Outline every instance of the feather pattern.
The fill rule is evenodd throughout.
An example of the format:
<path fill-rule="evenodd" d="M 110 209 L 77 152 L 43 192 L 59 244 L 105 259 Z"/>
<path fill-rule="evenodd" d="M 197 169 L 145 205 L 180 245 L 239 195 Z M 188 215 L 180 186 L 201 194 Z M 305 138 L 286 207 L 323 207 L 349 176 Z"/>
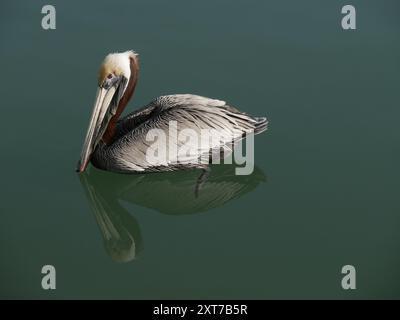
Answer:
<path fill-rule="evenodd" d="M 171 171 L 180 169 L 201 168 L 207 166 L 209 157 L 213 154 L 232 150 L 235 144 L 247 134 L 257 134 L 266 130 L 268 122 L 265 117 L 253 117 L 238 110 L 228 105 L 223 101 L 190 94 L 177 94 L 158 97 L 146 106 L 129 114 L 118 121 L 115 136 L 110 144 L 100 143 L 92 156 L 92 164 L 102 169 L 119 172 L 144 172 Z M 166 155 L 171 155 L 166 163 L 156 163 L 149 161 L 147 155 L 149 151 L 156 152 L 153 141 L 149 140 L 149 135 L 153 129 L 160 130 L 166 134 L 167 139 L 166 143 L 160 145 Z M 174 139 L 171 135 L 171 121 L 176 124 L 176 132 L 178 136 L 184 131 L 186 140 Z M 201 130 L 211 132 L 211 136 L 204 137 Z M 201 137 L 200 142 L 197 137 Z M 207 163 L 203 160 L 207 158 Z M 181 149 L 185 150 L 182 154 Z"/>

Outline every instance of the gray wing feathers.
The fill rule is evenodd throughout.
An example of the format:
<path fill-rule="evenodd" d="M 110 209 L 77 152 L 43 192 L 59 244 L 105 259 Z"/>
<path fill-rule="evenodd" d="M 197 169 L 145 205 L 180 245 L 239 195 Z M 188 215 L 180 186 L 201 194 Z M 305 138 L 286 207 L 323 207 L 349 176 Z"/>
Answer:
<path fill-rule="evenodd" d="M 258 118 L 247 115 L 228 105 L 223 101 L 190 94 L 161 96 L 142 109 L 128 115 L 119 122 L 120 138 L 114 142 L 109 150 L 112 154 L 114 169 L 121 171 L 159 171 L 163 166 L 162 170 L 173 170 L 183 167 L 205 167 L 204 159 L 206 155 L 207 161 L 210 154 L 223 150 L 228 151 L 232 149 L 234 144 L 246 134 L 252 133 L 259 134 L 267 129 L 267 118 Z M 164 148 L 163 152 L 168 156 L 167 163 L 156 164 L 147 157 L 149 151 L 157 154 L 156 148 Z M 166 135 L 168 141 L 155 143 L 156 139 L 148 139 L 153 128 L 163 131 Z M 172 120 L 176 123 L 178 139 L 172 139 L 170 130 Z M 211 136 L 204 137 L 201 130 L 211 132 Z M 175 152 L 170 153 L 171 148 L 180 150 L 175 156 Z M 184 141 L 178 138 L 185 132 Z M 198 161 L 203 156 L 203 161 Z M 181 147 L 186 145 L 186 149 Z"/>

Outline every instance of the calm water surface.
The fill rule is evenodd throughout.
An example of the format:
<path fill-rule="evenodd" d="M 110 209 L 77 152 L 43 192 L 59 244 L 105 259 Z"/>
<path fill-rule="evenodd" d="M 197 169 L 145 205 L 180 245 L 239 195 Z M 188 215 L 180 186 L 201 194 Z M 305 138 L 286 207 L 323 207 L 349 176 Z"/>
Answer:
<path fill-rule="evenodd" d="M 57 30 L 41 30 L 41 1 L 5 1 L 0 4 L 0 34 L 2 142 L 1 149 L 0 298 L 318 298 L 400 298 L 400 206 L 399 202 L 400 160 L 399 110 L 400 34 L 399 5 L 397 1 L 351 1 L 357 10 L 357 31 L 343 31 L 340 26 L 342 1 L 206 1 L 191 3 L 183 1 L 108 1 L 104 2 L 52 1 L 57 10 Z M 192 93 L 222 99 L 249 113 L 270 118 L 270 131 L 256 138 L 256 169 L 252 176 L 233 176 L 231 167 L 217 166 L 197 196 L 193 190 L 198 171 L 132 176 L 113 174 L 91 168 L 82 176 L 74 173 L 94 98 L 99 64 L 108 52 L 134 49 L 140 54 L 141 72 L 136 94 L 127 111 L 143 105 L 161 94 Z M 41 267 L 46 264 L 55 265 L 57 272 L 57 290 L 48 292 L 41 289 Z M 347 264 L 355 265 L 357 272 L 357 291 L 341 290 L 341 267 Z"/>

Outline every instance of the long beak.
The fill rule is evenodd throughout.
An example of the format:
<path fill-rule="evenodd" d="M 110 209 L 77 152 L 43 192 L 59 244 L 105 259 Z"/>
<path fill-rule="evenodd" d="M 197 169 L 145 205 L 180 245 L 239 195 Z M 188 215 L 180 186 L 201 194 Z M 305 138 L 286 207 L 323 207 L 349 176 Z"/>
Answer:
<path fill-rule="evenodd" d="M 111 118 L 112 114 L 108 113 L 112 99 L 116 91 L 116 86 L 111 86 L 108 88 L 99 88 L 97 92 L 97 96 L 95 102 L 88 129 L 85 140 L 83 146 L 80 159 L 77 168 L 77 172 L 83 172 L 86 168 L 90 159 L 90 157 L 103 135 L 106 129 Z"/>

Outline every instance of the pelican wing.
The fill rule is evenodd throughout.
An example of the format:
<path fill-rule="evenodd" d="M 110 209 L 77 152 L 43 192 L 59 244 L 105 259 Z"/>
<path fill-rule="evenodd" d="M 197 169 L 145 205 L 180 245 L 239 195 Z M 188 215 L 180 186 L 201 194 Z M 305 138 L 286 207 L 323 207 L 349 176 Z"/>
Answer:
<path fill-rule="evenodd" d="M 241 112 L 222 101 L 189 94 L 160 96 L 145 107 L 126 116 L 118 122 L 116 138 L 113 143 L 107 150 L 106 158 L 110 170 L 125 172 L 130 171 L 165 171 L 194 167 L 205 167 L 204 159 L 209 159 L 210 154 L 220 153 L 222 149 L 231 149 L 234 143 L 241 139 L 246 134 L 264 132 L 267 128 L 267 118 L 256 118 Z M 166 140 L 161 137 L 163 132 Z"/>

